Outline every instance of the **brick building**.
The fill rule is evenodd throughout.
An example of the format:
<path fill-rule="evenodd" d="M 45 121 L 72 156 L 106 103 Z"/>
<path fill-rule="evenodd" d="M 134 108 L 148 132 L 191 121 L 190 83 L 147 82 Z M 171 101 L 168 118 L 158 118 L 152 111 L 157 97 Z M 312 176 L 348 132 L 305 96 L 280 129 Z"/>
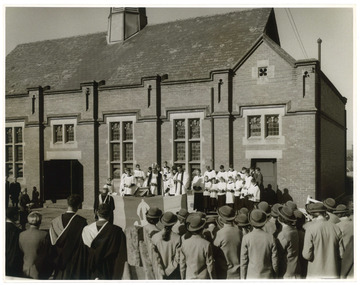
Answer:
<path fill-rule="evenodd" d="M 289 189 L 289 193 L 301 207 L 309 195 L 320 200 L 329 196 L 336 197 L 344 193 L 346 170 L 346 100 L 321 70 L 317 59 L 295 60 L 281 48 L 274 10 L 269 8 L 245 10 L 240 12 L 182 20 L 163 24 L 147 25 L 145 9 L 111 8 L 107 32 L 18 45 L 6 58 L 6 171 L 10 178 L 16 176 L 23 187 L 38 186 L 43 199 L 64 198 L 71 192 L 84 194 L 84 205 L 91 207 L 95 196 L 108 177 L 113 177 L 117 184 L 124 168 L 139 163 L 144 170 L 153 163 L 183 164 L 189 172 L 199 166 L 203 172 L 208 164 L 217 169 L 222 163 L 226 168 L 231 162 L 238 171 L 244 166 L 260 166 L 264 175 L 264 184 L 271 184 L 274 189 Z"/>

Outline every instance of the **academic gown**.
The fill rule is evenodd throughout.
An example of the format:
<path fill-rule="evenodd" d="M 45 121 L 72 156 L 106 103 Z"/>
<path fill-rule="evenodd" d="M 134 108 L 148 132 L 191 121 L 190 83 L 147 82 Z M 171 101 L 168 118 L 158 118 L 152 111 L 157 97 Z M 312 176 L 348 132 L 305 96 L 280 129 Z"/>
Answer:
<path fill-rule="evenodd" d="M 6 261 L 6 275 L 9 276 L 22 277 L 23 255 L 19 246 L 19 235 L 21 231 L 16 225 L 11 222 L 6 221 L 6 249 L 5 253 Z"/>
<path fill-rule="evenodd" d="M 126 238 L 122 228 L 108 222 L 99 229 L 96 226 L 96 222 L 84 228 L 82 236 L 84 244 L 87 244 L 88 252 L 88 268 L 87 272 L 89 279 L 112 280 L 119 280 L 123 278 L 124 267 L 127 260 Z"/>
<path fill-rule="evenodd" d="M 53 259 L 55 272 L 54 275 L 54 279 L 78 279 L 82 278 L 82 272 L 77 269 L 81 249 L 82 247 L 82 241 L 81 236 L 83 228 L 87 225 L 86 219 L 73 213 L 66 213 L 52 220 L 49 232 L 50 234 L 50 239 L 53 246 Z"/>

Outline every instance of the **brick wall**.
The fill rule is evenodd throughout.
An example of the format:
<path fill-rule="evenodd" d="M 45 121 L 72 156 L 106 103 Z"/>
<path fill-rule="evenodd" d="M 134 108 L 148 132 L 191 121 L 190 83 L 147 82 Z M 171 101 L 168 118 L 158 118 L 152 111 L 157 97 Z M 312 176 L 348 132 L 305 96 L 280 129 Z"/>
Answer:
<path fill-rule="evenodd" d="M 315 78 L 314 74 L 310 72 L 312 66 L 294 68 L 264 42 L 240 68 L 236 73 L 234 80 L 234 88 L 233 111 L 239 112 L 239 106 L 289 103 L 289 111 L 302 111 L 315 110 Z M 259 63 L 261 66 L 262 62 L 267 63 L 271 67 L 272 71 L 268 70 L 268 79 L 264 82 L 259 81 L 256 74 L 253 74 L 253 69 L 257 70 Z M 303 97 L 303 77 L 302 75 L 305 70 L 309 71 L 310 77 L 306 78 L 305 90 L 306 89 L 305 97 Z"/>
<path fill-rule="evenodd" d="M 39 157 L 39 127 L 28 127 L 24 129 L 24 153 L 23 151 L 24 157 L 24 179 L 18 179 L 22 186 L 28 188 L 28 194 L 31 194 L 32 188 L 35 185 L 39 191 L 40 190 Z"/>
<path fill-rule="evenodd" d="M 344 138 L 346 134 L 345 130 L 340 127 L 335 125 L 322 117 L 321 122 L 321 189 L 319 189 L 319 198 L 324 199 L 330 197 L 335 198 L 345 193 L 345 180 L 346 176 L 345 172 L 346 166 L 346 147 Z"/>

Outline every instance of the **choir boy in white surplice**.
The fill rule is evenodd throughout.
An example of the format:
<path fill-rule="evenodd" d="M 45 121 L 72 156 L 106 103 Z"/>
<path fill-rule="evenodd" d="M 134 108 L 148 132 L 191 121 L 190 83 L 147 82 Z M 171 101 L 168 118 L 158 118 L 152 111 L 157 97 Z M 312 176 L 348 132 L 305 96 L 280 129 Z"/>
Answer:
<path fill-rule="evenodd" d="M 174 177 L 175 189 L 175 195 L 179 195 L 186 194 L 186 192 L 189 187 L 189 176 L 183 169 L 181 165 L 180 165 L 178 166 L 177 167 L 177 172 Z"/>
<path fill-rule="evenodd" d="M 204 178 L 204 184 L 203 201 L 204 213 L 206 214 L 208 211 L 210 207 L 210 191 L 212 184 L 213 183 L 209 180 L 208 176 L 205 175 Z"/>
<path fill-rule="evenodd" d="M 228 173 L 229 172 L 225 171 L 225 169 L 223 165 L 220 165 L 220 170 L 217 174 L 217 177 L 216 177 L 219 182 L 220 182 L 220 178 L 222 177 L 224 178 L 224 182 L 227 182 L 228 180 Z"/>
<path fill-rule="evenodd" d="M 136 186 L 136 181 L 134 176 L 131 174 L 131 170 L 132 169 L 128 168 L 126 170 L 126 176 L 122 179 L 121 184 L 121 190 L 120 192 L 121 196 L 129 196 L 133 195 L 135 184 Z"/>
<path fill-rule="evenodd" d="M 230 206 L 232 209 L 234 205 L 234 199 L 235 185 L 234 178 L 231 176 L 230 176 L 227 184 L 226 195 L 226 205 Z"/>
<path fill-rule="evenodd" d="M 170 174 L 171 170 L 170 172 L 170 168 L 167 164 L 167 160 L 166 162 L 165 160 L 162 168 L 161 173 L 163 176 L 164 177 L 166 175 Z"/>
<path fill-rule="evenodd" d="M 215 170 L 211 169 L 211 167 L 210 166 L 206 166 L 206 170 L 207 169 L 204 174 L 204 178 L 206 176 L 208 176 L 209 181 L 213 180 L 212 179 L 212 178 L 216 178 L 216 174 Z"/>
<path fill-rule="evenodd" d="M 229 170 L 227 172 L 228 180 L 231 176 L 232 177 L 234 182 L 236 179 L 236 175 L 237 177 L 238 172 L 234 169 L 232 164 L 229 165 Z"/>
<path fill-rule="evenodd" d="M 240 173 L 238 173 L 236 179 L 235 185 L 234 198 L 234 210 L 236 211 L 240 210 L 240 209 L 242 206 L 240 202 L 241 191 L 244 185 L 244 180 L 241 179 L 241 177 Z"/>
<path fill-rule="evenodd" d="M 136 167 L 134 171 L 134 175 L 136 182 L 136 186 L 138 187 L 142 187 L 144 183 L 146 177 L 144 171 L 143 172 L 140 168 L 140 165 L 138 164 L 136 164 Z"/>

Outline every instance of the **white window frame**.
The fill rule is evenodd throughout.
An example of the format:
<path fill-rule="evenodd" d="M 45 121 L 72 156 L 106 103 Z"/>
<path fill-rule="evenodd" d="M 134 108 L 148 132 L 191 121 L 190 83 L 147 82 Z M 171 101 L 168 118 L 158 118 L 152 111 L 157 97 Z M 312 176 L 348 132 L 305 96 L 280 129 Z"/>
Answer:
<path fill-rule="evenodd" d="M 286 106 L 265 106 L 261 107 L 257 106 L 258 107 L 241 107 L 241 114 L 245 121 L 245 131 L 243 139 L 243 145 L 266 144 L 285 144 L 285 138 L 283 135 L 283 126 L 282 119 L 286 112 Z M 266 130 L 267 124 L 265 119 L 267 115 L 278 115 L 279 121 L 279 135 L 273 136 L 266 136 Z M 261 136 L 249 136 L 249 116 L 260 116 L 261 124 Z"/>
<path fill-rule="evenodd" d="M 170 113 L 170 119 L 172 131 L 171 137 L 172 147 L 172 159 L 170 162 L 171 164 L 175 164 L 176 153 L 175 146 L 175 120 L 185 120 L 185 162 L 184 161 L 185 167 L 185 171 L 191 175 L 190 170 L 190 165 L 192 164 L 190 160 L 190 145 L 191 141 L 189 137 L 189 120 L 194 119 L 200 119 L 200 139 L 199 137 L 200 145 L 200 158 L 199 162 L 201 170 L 203 165 L 202 153 L 203 149 L 202 144 L 203 140 L 202 129 L 202 125 L 204 118 L 204 112 L 193 111 L 195 112 L 191 112 L 181 113 L 183 112 L 175 113 Z"/>
<path fill-rule="evenodd" d="M 18 180 L 24 183 L 25 183 L 25 162 L 26 164 L 25 157 L 25 126 L 24 122 L 12 122 L 10 123 L 6 123 L 5 126 L 5 131 L 7 127 L 8 128 L 12 128 L 12 137 L 13 141 L 11 144 L 12 148 L 13 146 L 12 153 L 13 158 L 12 162 L 13 170 L 13 175 L 8 177 L 11 178 L 15 178 L 16 176 L 16 164 L 21 164 L 16 162 L 15 150 L 17 145 L 22 145 L 22 160 L 21 165 L 22 163 L 23 176 L 21 177 L 17 177 Z M 15 128 L 16 128 L 21 126 L 22 130 L 22 143 L 16 143 L 15 140 Z M 5 150 L 7 145 L 11 145 L 10 144 L 6 144 L 6 137 L 5 140 Z M 5 166 L 6 168 L 7 161 L 5 161 Z M 6 151 L 5 154 L 5 159 L 3 160 L 6 160 Z"/>
<path fill-rule="evenodd" d="M 124 173 L 124 164 L 126 164 L 127 163 L 123 160 L 125 149 L 126 140 L 124 143 L 124 136 L 123 123 L 126 122 L 132 122 L 133 130 L 133 137 L 132 141 L 133 147 L 133 165 L 136 164 L 135 147 L 136 140 L 135 139 L 135 130 L 136 116 L 118 116 L 116 117 L 107 117 L 106 119 L 106 123 L 108 135 L 108 138 L 106 142 L 108 146 L 107 145 L 108 153 L 108 159 L 107 163 L 108 167 L 108 177 L 112 177 L 113 174 L 111 170 L 111 123 L 115 123 L 115 122 L 119 123 L 120 127 L 120 138 L 119 142 L 120 146 L 120 163 L 119 161 L 120 167 L 120 178 L 114 178 L 113 176 L 113 179 L 120 179 L 122 174 Z"/>
<path fill-rule="evenodd" d="M 77 134 L 77 119 L 75 118 L 69 118 L 67 119 L 51 119 L 50 123 L 51 129 L 51 133 L 50 148 L 76 148 L 78 147 L 77 138 L 76 140 Z M 73 141 L 65 142 L 66 134 L 66 125 L 73 125 L 74 127 L 74 139 Z M 62 125 L 62 141 L 56 142 L 55 141 L 55 137 L 54 126 L 56 126 L 57 125 Z"/>

